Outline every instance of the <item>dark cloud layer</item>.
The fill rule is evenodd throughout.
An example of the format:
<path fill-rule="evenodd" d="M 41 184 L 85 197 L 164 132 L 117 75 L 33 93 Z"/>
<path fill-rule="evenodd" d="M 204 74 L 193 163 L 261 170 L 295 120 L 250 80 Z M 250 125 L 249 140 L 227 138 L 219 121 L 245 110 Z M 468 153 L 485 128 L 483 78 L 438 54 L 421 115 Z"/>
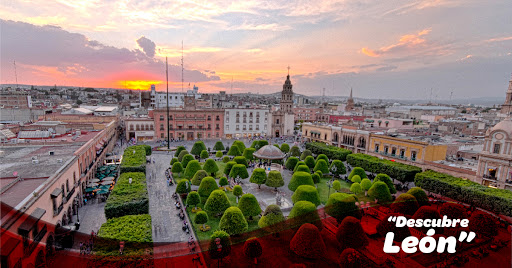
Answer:
<path fill-rule="evenodd" d="M 137 40 L 137 44 L 141 47 L 144 52 L 148 57 L 153 58 L 155 54 L 155 51 L 156 45 L 154 42 L 147 38 L 143 36 Z"/>

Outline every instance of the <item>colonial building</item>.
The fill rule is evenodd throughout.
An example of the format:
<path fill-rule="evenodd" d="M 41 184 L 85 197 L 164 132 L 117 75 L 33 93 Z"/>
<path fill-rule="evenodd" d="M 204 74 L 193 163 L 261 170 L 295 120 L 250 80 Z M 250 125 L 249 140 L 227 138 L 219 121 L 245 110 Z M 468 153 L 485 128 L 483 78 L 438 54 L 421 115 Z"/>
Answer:
<path fill-rule="evenodd" d="M 512 167 L 511 163 L 512 159 L 512 120 L 507 118 L 488 130 L 485 135 L 484 147 L 483 151 L 479 154 L 479 159 L 477 171 L 477 178 L 482 178 L 482 184 L 498 188 L 512 190 Z"/>
<path fill-rule="evenodd" d="M 231 139 L 232 138 L 249 138 L 257 136 L 265 136 L 270 135 L 270 124 L 271 120 L 269 118 L 271 117 L 269 109 L 263 109 L 259 108 L 255 109 L 249 108 L 229 108 L 225 109 L 224 126 L 224 132 L 225 138 Z"/>
<path fill-rule="evenodd" d="M 138 141 L 153 140 L 155 136 L 154 125 L 154 119 L 146 117 L 147 118 L 138 118 L 134 117 L 132 118 L 128 118 L 124 120 L 126 139 L 127 141 L 133 138 Z"/>
<path fill-rule="evenodd" d="M 295 123 L 302 122 L 312 122 L 317 121 L 317 114 L 321 113 L 323 109 L 322 108 L 314 107 L 307 107 L 299 106 L 301 107 L 297 107 L 293 108 Z"/>
<path fill-rule="evenodd" d="M 361 130 L 351 126 L 337 126 L 322 124 L 316 124 L 306 123 L 302 125 L 302 136 L 305 141 L 320 142 L 350 150 L 355 153 L 365 153 L 367 150 L 370 138 L 370 131 Z"/>
<path fill-rule="evenodd" d="M 368 149 L 368 154 L 389 159 L 394 159 L 415 162 L 422 164 L 426 161 L 431 161 L 429 162 L 444 160 L 446 159 L 447 145 L 445 144 L 432 144 L 428 142 L 399 137 L 394 137 L 383 135 L 372 134 L 370 137 L 370 145 Z"/>
<path fill-rule="evenodd" d="M 289 72 L 287 78 L 283 86 L 283 90 L 281 94 L 280 109 L 272 113 L 271 135 L 275 137 L 286 136 L 290 136 L 294 134 L 294 124 L 293 103 L 294 95 L 291 82 Z"/>
<path fill-rule="evenodd" d="M 512 77 L 510 81 L 509 80 L 509 85 L 508 89 L 506 93 L 506 98 L 504 103 L 501 108 L 501 113 L 503 114 L 510 115 L 512 112 Z"/>

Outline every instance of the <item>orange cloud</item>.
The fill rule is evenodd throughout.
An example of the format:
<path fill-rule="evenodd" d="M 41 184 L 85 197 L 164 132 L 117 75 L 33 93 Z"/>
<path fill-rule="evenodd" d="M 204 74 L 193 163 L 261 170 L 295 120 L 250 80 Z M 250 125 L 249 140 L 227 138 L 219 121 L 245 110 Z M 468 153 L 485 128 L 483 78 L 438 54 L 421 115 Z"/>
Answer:
<path fill-rule="evenodd" d="M 365 47 L 361 49 L 361 52 L 366 55 L 372 57 L 377 57 L 381 56 L 379 55 L 372 50 L 368 48 Z"/>
<path fill-rule="evenodd" d="M 377 50 L 372 50 L 366 47 L 362 48 L 361 51 L 364 54 L 371 57 L 378 57 L 384 54 L 399 51 L 405 49 L 410 49 L 417 46 L 424 44 L 426 40 L 422 36 L 429 34 L 432 30 L 430 28 L 419 31 L 417 34 L 409 34 L 401 36 L 398 43 L 383 47 Z"/>

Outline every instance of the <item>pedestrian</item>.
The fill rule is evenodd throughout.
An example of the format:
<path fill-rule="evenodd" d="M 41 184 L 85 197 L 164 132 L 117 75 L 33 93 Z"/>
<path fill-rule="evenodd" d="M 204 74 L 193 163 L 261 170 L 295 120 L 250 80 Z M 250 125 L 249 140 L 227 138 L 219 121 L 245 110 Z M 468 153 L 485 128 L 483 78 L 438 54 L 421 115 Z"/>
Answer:
<path fill-rule="evenodd" d="M 81 256 L 84 252 L 84 246 L 83 242 L 80 242 L 79 246 L 80 244 L 80 254 Z"/>

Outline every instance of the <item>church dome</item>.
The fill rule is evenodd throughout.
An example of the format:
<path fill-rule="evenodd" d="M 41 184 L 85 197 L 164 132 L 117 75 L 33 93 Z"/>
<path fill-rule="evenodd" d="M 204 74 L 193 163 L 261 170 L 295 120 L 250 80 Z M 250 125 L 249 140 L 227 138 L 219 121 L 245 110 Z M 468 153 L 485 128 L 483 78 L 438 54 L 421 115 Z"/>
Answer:
<path fill-rule="evenodd" d="M 278 159 L 282 159 L 286 156 L 285 155 L 281 150 L 273 145 L 265 145 L 256 152 L 252 154 L 254 155 L 254 156 L 261 159 L 273 159 L 271 160 Z"/>
<path fill-rule="evenodd" d="M 509 117 L 501 121 L 491 128 L 491 133 L 497 131 L 502 131 L 506 133 L 508 134 L 506 135 L 512 136 L 512 119 Z"/>

